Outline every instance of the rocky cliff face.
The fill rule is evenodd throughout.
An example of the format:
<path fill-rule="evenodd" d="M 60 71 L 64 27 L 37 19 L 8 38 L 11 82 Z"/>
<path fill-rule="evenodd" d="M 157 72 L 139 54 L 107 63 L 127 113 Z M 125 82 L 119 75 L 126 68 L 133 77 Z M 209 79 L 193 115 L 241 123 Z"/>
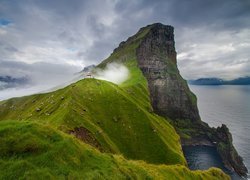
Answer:
<path fill-rule="evenodd" d="M 148 82 L 148 86 L 150 94 L 151 102 L 153 108 L 156 113 L 165 117 L 173 119 L 173 124 L 181 137 L 183 145 L 207 145 L 216 147 L 224 162 L 225 166 L 242 176 L 246 176 L 247 170 L 243 163 L 242 158 L 239 156 L 232 143 L 232 137 L 228 129 L 225 125 L 216 129 L 210 127 L 205 123 L 200 120 L 196 99 L 195 95 L 190 91 L 186 82 L 179 73 L 176 62 L 176 56 L 174 36 L 174 27 L 157 23 L 141 29 L 138 33 L 148 28 L 148 31 L 136 50 L 138 65 Z M 129 38 L 130 41 L 134 38 Z M 129 41 L 123 44 L 130 43 Z"/>
<path fill-rule="evenodd" d="M 176 60 L 176 56 L 174 36 L 174 28 L 171 26 L 167 26 L 160 24 L 155 24 L 150 27 L 150 31 L 146 35 L 137 49 L 136 54 L 137 54 L 138 64 L 141 70 L 148 81 L 148 85 L 151 96 L 151 100 L 154 111 L 161 115 L 169 117 L 173 119 L 188 119 L 194 122 L 200 121 L 200 119 L 196 103 L 196 99 L 189 89 L 185 80 L 181 77 L 177 68 Z"/>
<path fill-rule="evenodd" d="M 226 167 L 229 169 L 233 170 L 241 176 L 246 176 L 246 174 L 248 171 L 244 164 L 243 165 L 243 160 L 238 154 L 232 143 L 233 141 L 231 133 L 230 133 L 228 128 L 223 124 L 220 128 L 219 126 L 216 130 L 212 129 L 214 130 L 212 139 L 215 143 L 216 141 L 216 147 L 218 152 L 221 156 Z"/>

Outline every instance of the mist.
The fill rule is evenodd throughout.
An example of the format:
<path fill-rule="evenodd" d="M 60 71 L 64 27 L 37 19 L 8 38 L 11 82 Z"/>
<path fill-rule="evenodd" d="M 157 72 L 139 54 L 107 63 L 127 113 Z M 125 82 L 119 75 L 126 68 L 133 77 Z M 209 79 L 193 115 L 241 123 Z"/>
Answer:
<path fill-rule="evenodd" d="M 13 62 L 7 65 L 10 66 L 5 65 L 5 70 L 10 70 L 4 73 L 14 77 L 27 76 L 30 80 L 30 84 L 22 85 L 16 87 L 4 89 L 0 90 L 0 100 L 4 100 L 15 97 L 19 97 L 33 94 L 50 92 L 64 87 L 79 80 L 85 78 L 76 73 L 80 71 L 80 69 L 74 66 L 60 65 L 57 64 L 43 63 L 26 64 L 24 63 L 22 64 L 23 68 L 19 71 L 15 71 Z M 112 82 L 116 84 L 120 84 L 127 80 L 129 75 L 129 71 L 127 67 L 122 64 L 116 63 L 110 63 L 103 69 L 95 69 L 94 74 L 94 78 L 108 81 Z"/>
<path fill-rule="evenodd" d="M 79 76 L 77 76 L 72 73 L 73 74 L 68 74 L 68 76 L 55 76 L 50 78 L 47 76 L 46 75 L 43 79 L 42 77 L 40 78 L 41 82 L 33 82 L 33 83 L 28 85 L 15 87 L 11 88 L 7 88 L 2 90 L 0 90 L 0 101 L 15 97 L 20 97 L 34 94 L 51 92 L 65 87 L 70 84 L 75 82 L 78 80 L 80 80 Z"/>
<path fill-rule="evenodd" d="M 73 65 L 67 65 L 47 63 L 35 63 L 31 64 L 16 62 L 0 62 L 0 75 L 6 75 L 17 78 L 22 77 L 26 77 L 29 79 L 29 83 L 25 84 L 21 84 L 15 87 L 8 88 L 0 90 L 0 100 L 8 99 L 14 97 L 18 97 L 35 94 L 39 93 L 43 93 L 53 91 L 57 89 L 62 88 L 78 80 L 79 80 L 78 75 L 74 73 L 81 71 L 81 67 L 71 66 Z M 15 68 L 18 64 L 19 68 Z"/>
<path fill-rule="evenodd" d="M 97 69 L 95 73 L 95 78 L 98 79 L 104 80 L 112 82 L 116 84 L 120 84 L 124 82 L 128 77 L 129 75 L 129 71 L 127 67 L 122 64 L 114 63 L 109 63 L 111 64 L 106 64 L 108 65 L 104 68 L 106 69 Z"/>

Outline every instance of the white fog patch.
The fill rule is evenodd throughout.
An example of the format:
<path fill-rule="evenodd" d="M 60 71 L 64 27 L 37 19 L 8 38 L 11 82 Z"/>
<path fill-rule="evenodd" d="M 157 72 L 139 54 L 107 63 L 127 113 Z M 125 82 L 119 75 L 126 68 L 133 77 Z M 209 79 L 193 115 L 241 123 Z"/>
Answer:
<path fill-rule="evenodd" d="M 81 79 L 82 79 L 79 75 L 75 74 L 66 74 L 69 76 L 64 76 L 52 77 L 48 80 L 45 79 L 49 77 L 48 76 L 43 79 L 41 77 L 42 82 L 41 83 L 37 82 L 33 82 L 32 84 L 28 84 L 24 86 L 9 88 L 4 89 L 2 88 L 4 84 L 1 84 L 3 82 L 0 82 L 0 97 L 0 101 L 15 97 L 29 96 L 29 95 L 52 92 L 65 87 L 71 84 L 76 82 Z"/>
<path fill-rule="evenodd" d="M 125 81 L 128 77 L 129 75 L 129 71 L 127 67 L 121 64 L 115 63 L 110 63 L 109 65 L 108 63 L 105 69 L 97 69 L 96 73 L 95 74 L 95 78 L 112 82 L 116 84 L 120 84 Z"/>
<path fill-rule="evenodd" d="M 0 76 L 9 76 L 15 78 L 28 77 L 28 82 L 24 84 L 20 83 L 13 87 L 12 86 L 7 88 L 5 87 L 10 83 L 4 84 L 0 80 L 0 101 L 14 97 L 19 97 L 34 94 L 48 92 L 56 90 L 64 87 L 70 84 L 75 82 L 80 79 L 79 74 L 75 74 L 81 70 L 81 67 L 71 65 L 63 64 L 41 63 L 43 62 L 37 63 L 29 64 L 21 62 L 11 61 L 0 61 Z"/>
<path fill-rule="evenodd" d="M 0 101 L 15 97 L 20 97 L 34 94 L 41 93 L 41 91 L 45 90 L 49 87 L 44 85 L 40 85 L 38 86 L 33 86 L 22 88 L 10 88 L 4 89 L 0 91 Z"/>

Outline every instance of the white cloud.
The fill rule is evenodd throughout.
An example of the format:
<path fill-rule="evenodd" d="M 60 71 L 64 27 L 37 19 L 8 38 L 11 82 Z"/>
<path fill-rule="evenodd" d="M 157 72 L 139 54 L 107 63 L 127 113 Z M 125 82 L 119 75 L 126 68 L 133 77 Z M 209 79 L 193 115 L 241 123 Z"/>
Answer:
<path fill-rule="evenodd" d="M 116 84 L 120 84 L 125 81 L 128 77 L 129 75 L 129 71 L 127 67 L 121 64 L 115 63 L 109 63 L 111 64 L 106 64 L 108 65 L 104 68 L 106 69 L 97 69 L 97 70 L 94 76 L 95 76 L 95 78 L 104 80 L 112 82 Z"/>

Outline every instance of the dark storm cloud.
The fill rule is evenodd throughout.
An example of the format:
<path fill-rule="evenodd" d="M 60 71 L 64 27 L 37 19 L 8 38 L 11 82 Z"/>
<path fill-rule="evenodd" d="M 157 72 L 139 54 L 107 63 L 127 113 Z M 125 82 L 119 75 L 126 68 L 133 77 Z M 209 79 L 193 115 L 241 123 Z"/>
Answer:
<path fill-rule="evenodd" d="M 164 0 L 152 1 L 148 0 L 146 1 L 138 1 L 141 2 L 134 7 L 138 7 L 134 11 L 142 9 L 152 8 L 154 12 L 151 19 L 155 21 L 156 20 L 166 21 L 176 26 L 186 26 L 188 27 L 205 25 L 217 25 L 223 27 L 227 26 L 229 27 L 237 23 L 240 27 L 249 26 L 250 22 L 247 20 L 250 14 L 250 1 L 244 0 L 234 1 L 236 0 L 220 0 L 222 1 L 214 0 L 207 0 L 203 1 L 197 0 L 188 0 L 190 1 L 182 0 Z M 118 11 L 122 11 L 122 5 L 118 5 Z M 237 29 L 238 27 L 232 26 Z"/>
<path fill-rule="evenodd" d="M 152 1 L 150 0 L 130 0 L 126 1 L 118 0 L 52 0 L 25 0 L 21 1 L 15 0 L 2 0 L 0 3 L 0 19 L 9 21 L 10 23 L 0 27 L 0 62 L 4 63 L 8 62 L 12 63 L 15 68 L 14 72 L 25 73 L 29 72 L 30 76 L 36 76 L 34 71 L 31 70 L 35 64 L 43 62 L 43 68 L 37 71 L 45 71 L 52 76 L 61 73 L 56 66 L 50 64 L 59 64 L 71 71 L 74 66 L 76 72 L 84 66 L 98 63 L 109 55 L 120 42 L 137 32 L 140 27 L 156 22 L 173 25 L 175 29 L 176 48 L 178 53 L 178 65 L 182 75 L 186 78 L 195 78 L 207 76 L 218 76 L 226 78 L 232 78 L 249 74 L 250 52 L 249 54 L 250 42 L 250 1 L 246 0 L 159 0 Z M 0 68 L 2 74 L 8 70 L 6 64 Z M 55 68 L 50 71 L 46 71 L 46 67 Z"/>

